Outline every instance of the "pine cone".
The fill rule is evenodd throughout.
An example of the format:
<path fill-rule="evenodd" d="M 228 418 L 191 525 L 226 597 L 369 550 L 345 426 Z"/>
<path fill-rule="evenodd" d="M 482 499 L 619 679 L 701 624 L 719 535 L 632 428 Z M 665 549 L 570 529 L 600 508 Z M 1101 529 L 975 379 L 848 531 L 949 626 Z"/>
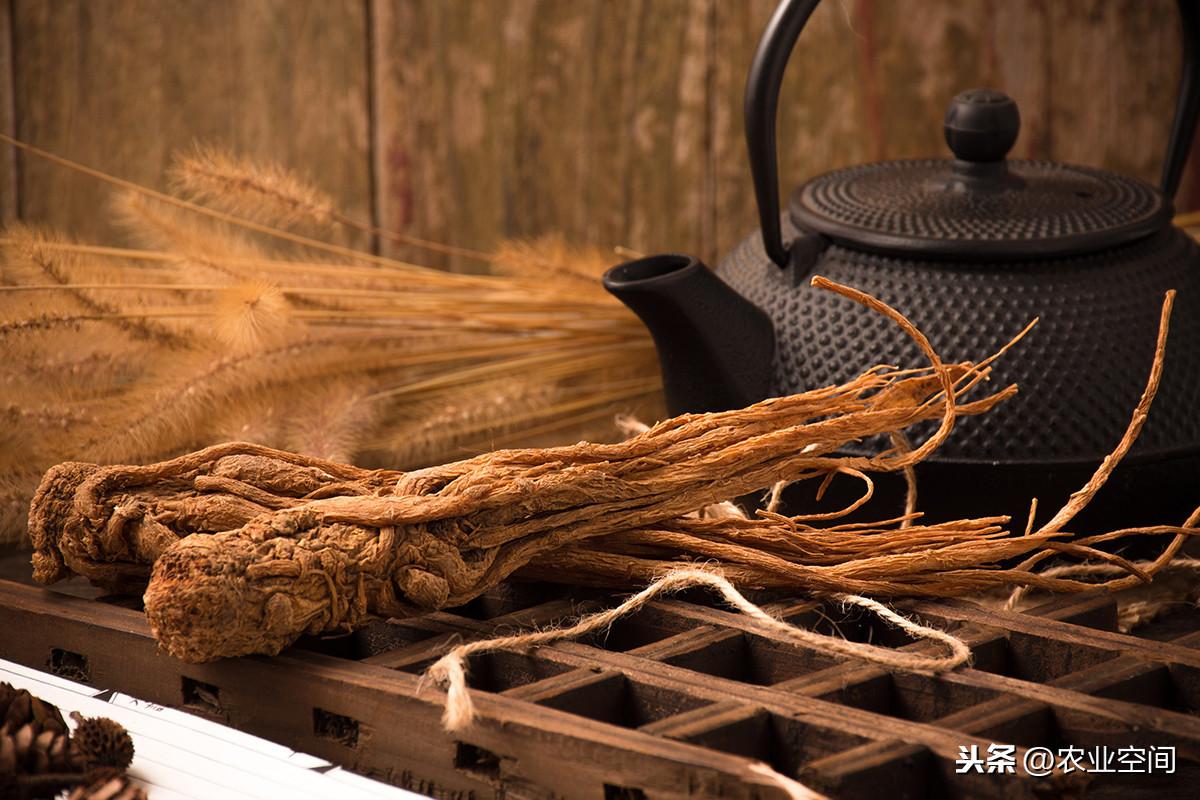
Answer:
<path fill-rule="evenodd" d="M 147 794 L 128 780 L 123 773 L 132 761 L 134 749 L 131 737 L 120 724 L 105 718 L 87 718 L 75 713 L 70 714 L 77 726 L 74 735 L 70 734 L 59 710 L 24 690 L 19 690 L 7 683 L 0 683 L 0 798 L 22 800 L 52 799 L 75 786 L 69 797 L 79 800 L 145 800 Z"/>
<path fill-rule="evenodd" d="M 77 712 L 71 712 L 71 718 L 78 724 L 71 738 L 70 747 L 76 763 L 82 769 L 86 771 L 103 768 L 127 769 L 132 762 L 134 754 L 134 746 L 130 736 L 123 726 L 112 720 L 100 717 L 84 717 Z"/>
<path fill-rule="evenodd" d="M 13 733 L 0 732 L 0 774 L 35 774 L 79 771 L 73 765 L 68 735 L 47 729 L 37 733 L 33 723 L 27 723 Z"/>
<path fill-rule="evenodd" d="M 35 736 L 33 723 L 27 723 L 13 733 L 0 731 L 0 797 L 18 800 L 49 800 L 56 797 L 64 790 L 78 784 L 82 777 L 72 762 L 68 735 L 45 729 Z"/>
<path fill-rule="evenodd" d="M 92 779 L 88 784 L 78 786 L 67 796 L 67 800 L 147 800 L 147 794 L 143 789 L 133 784 L 129 777 L 117 771 L 110 771 Z"/>
<path fill-rule="evenodd" d="M 62 715 L 56 707 L 32 695 L 26 690 L 19 690 L 7 683 L 0 683 L 0 733 L 13 733 L 28 723 L 33 725 L 35 735 L 49 729 L 57 734 L 66 734 L 68 730 Z"/>

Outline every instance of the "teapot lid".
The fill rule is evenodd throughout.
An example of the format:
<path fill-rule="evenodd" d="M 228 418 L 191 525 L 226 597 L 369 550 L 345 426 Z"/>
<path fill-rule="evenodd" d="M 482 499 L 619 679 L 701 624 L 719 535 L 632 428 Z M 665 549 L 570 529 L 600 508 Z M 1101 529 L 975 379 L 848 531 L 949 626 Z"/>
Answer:
<path fill-rule="evenodd" d="M 1160 191 L 1142 182 L 1097 169 L 1043 161 L 1005 160 L 1019 132 L 1020 118 L 1016 103 L 1001 92 L 980 88 L 959 94 L 950 104 L 944 123 L 945 138 L 955 158 L 881 162 L 841 169 L 817 177 L 794 191 L 789 206 L 794 224 L 850 247 L 913 256 L 970 261 L 1060 257 L 1102 250 L 1151 235 L 1170 223 L 1173 205 Z"/>

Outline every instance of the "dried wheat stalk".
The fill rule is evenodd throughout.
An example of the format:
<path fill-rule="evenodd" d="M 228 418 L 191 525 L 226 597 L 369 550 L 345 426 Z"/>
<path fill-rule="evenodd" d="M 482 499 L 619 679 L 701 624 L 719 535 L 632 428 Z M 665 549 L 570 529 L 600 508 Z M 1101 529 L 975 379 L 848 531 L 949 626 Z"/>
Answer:
<path fill-rule="evenodd" d="M 336 211 L 332 197 L 312 186 L 281 165 L 236 158 L 216 147 L 198 146 L 177 160 L 171 172 L 172 182 L 178 193 L 202 201 L 206 200 L 227 211 L 245 218 L 269 222 L 286 227 L 298 221 L 310 222 L 316 225 L 332 224 Z"/>
<path fill-rule="evenodd" d="M 246 440 L 338 461 L 406 467 L 440 463 L 509 444 L 553 444 L 608 435 L 613 413 L 659 414 L 657 365 L 650 337 L 628 311 L 599 288 L 599 274 L 614 258 L 595 248 L 571 247 L 558 238 L 501 244 L 494 253 L 483 253 L 376 230 L 341 215 L 325 194 L 285 169 L 202 148 L 179 157 L 171 174 L 178 195 L 162 194 L 25 145 L 27 152 L 118 188 L 113 210 L 134 247 L 74 242 L 56 233 L 14 225 L 5 232 L 0 268 L 0 355 L 8 368 L 0 376 L 0 542 L 16 537 L 42 472 L 65 459 L 131 464 L 158 461 L 221 441 Z M 353 227 L 435 251 L 484 261 L 492 275 L 453 274 L 320 241 L 286 228 L 294 224 Z"/>

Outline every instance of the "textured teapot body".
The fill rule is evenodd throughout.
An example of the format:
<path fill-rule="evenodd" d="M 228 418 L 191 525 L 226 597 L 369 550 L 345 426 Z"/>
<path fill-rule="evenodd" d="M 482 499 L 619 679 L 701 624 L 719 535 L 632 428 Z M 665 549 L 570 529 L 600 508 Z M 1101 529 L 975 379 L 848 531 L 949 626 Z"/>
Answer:
<path fill-rule="evenodd" d="M 817 0 L 782 0 L 764 32 L 747 79 L 745 118 L 749 163 L 759 212 L 760 232 L 748 238 L 718 265 L 717 274 L 740 296 L 768 315 L 775 335 L 769 392 L 782 395 L 845 381 L 877 363 L 922 367 L 924 359 L 916 346 L 887 320 L 847 300 L 811 287 L 806 278 L 814 273 L 878 297 L 908 316 L 945 360 L 979 360 L 997 351 L 1035 317 L 1041 321 L 1015 351 L 994 364 L 993 383 L 1019 385 L 1019 396 L 978 418 L 962 420 L 934 458 L 948 463 L 1093 464 L 1119 443 L 1143 390 L 1153 357 L 1161 307 L 1166 291 L 1178 291 L 1162 383 L 1151 416 L 1133 450 L 1134 458 L 1163 461 L 1200 450 L 1200 256 L 1195 241 L 1171 224 L 1172 206 L 1200 115 L 1200 6 L 1187 0 L 1177 3 L 1186 58 L 1159 187 L 1085 166 L 1007 158 L 1020 134 L 1020 113 L 1015 101 L 999 91 L 974 88 L 951 99 L 942 123 L 951 158 L 880 162 L 839 169 L 813 178 L 792 193 L 787 208 L 780 209 L 776 146 L 776 112 L 785 66 Z"/>
<path fill-rule="evenodd" d="M 1019 395 L 983 416 L 961 419 L 935 460 L 1011 463 L 1094 462 L 1108 453 L 1121 438 L 1144 387 L 1153 356 L 1161 306 L 1166 290 L 1178 290 L 1164 376 L 1152 413 L 1133 454 L 1162 456 L 1200 448 L 1200 249 L 1186 233 L 1169 226 L 1149 238 L 1098 253 L 1058 259 L 986 262 L 922 261 L 873 254 L 835 245 L 825 248 L 802 276 L 794 267 L 780 268 L 765 255 L 759 235 L 750 236 L 720 263 L 716 272 L 733 290 L 767 313 L 776 338 L 769 393 L 779 396 L 846 381 L 879 362 L 917 368 L 928 363 L 915 344 L 890 321 L 839 296 L 809 286 L 812 273 L 860 289 L 900 309 L 928 338 L 943 360 L 979 360 L 997 351 L 1035 317 L 1040 321 L 1020 345 L 994 365 L 992 386 L 1019 384 Z M 784 235 L 798 241 L 801 233 L 785 218 Z"/>

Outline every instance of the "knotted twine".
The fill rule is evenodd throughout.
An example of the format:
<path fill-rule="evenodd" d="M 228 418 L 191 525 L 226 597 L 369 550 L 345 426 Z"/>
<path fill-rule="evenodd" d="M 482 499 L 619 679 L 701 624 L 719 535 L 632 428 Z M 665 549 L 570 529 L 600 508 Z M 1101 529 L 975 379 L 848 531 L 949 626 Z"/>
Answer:
<path fill-rule="evenodd" d="M 750 772 L 763 778 L 772 785 L 784 791 L 791 800 L 827 800 L 827 796 L 819 793 L 793 779 L 779 773 L 765 763 L 760 762 L 752 764 L 748 768 Z"/>
<path fill-rule="evenodd" d="M 947 647 L 948 655 L 932 656 L 858 643 L 796 627 L 773 616 L 746 598 L 716 569 L 681 567 L 670 572 L 613 608 L 587 615 L 568 627 L 551 628 L 467 643 L 457 646 L 432 665 L 425 674 L 448 689 L 442 720 L 447 731 L 456 732 L 469 727 L 475 717 L 475 707 L 467 689 L 465 661 L 472 655 L 510 648 L 525 648 L 578 637 L 608 628 L 619 619 L 637 611 L 658 596 L 698 587 L 713 589 L 731 606 L 746 615 L 764 631 L 775 634 L 796 645 L 829 654 L 855 658 L 888 667 L 917 672 L 941 672 L 950 670 L 968 661 L 971 651 L 963 641 L 946 632 L 919 624 L 896 613 L 877 601 L 855 595 L 832 595 L 833 599 L 870 610 L 888 622 L 915 637 L 934 641 Z"/>

